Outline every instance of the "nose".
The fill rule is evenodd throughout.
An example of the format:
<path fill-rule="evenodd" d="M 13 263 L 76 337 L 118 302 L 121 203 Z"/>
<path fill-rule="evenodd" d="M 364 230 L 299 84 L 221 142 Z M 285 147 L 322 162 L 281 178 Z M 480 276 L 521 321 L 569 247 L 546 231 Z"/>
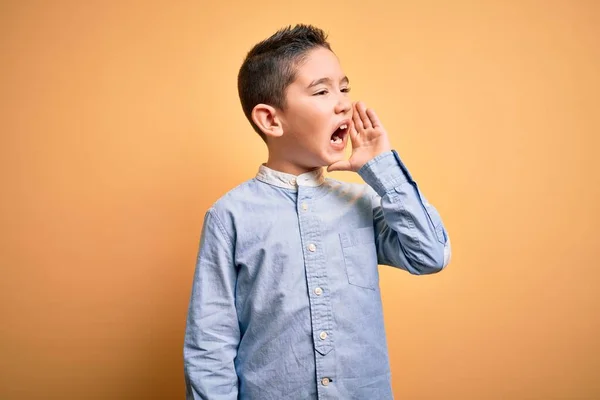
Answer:
<path fill-rule="evenodd" d="M 338 96 L 338 100 L 335 109 L 336 114 L 344 114 L 348 113 L 351 109 L 351 105 L 352 105 L 351 101 L 347 93 L 339 93 Z"/>

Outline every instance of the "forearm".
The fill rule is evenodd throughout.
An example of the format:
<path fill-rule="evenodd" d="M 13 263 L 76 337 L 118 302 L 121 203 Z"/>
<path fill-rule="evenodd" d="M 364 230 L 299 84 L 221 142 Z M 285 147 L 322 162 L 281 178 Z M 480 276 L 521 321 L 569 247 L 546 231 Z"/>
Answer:
<path fill-rule="evenodd" d="M 224 338 L 209 334 L 205 331 L 198 334 L 193 332 L 193 328 L 187 328 L 184 349 L 184 369 L 186 388 L 186 399 L 191 400 L 236 400 L 238 396 L 238 378 L 235 371 L 234 361 L 237 347 L 230 336 Z"/>
<path fill-rule="evenodd" d="M 447 233 L 436 209 L 429 204 L 396 153 L 391 151 L 377 156 L 362 167 L 358 172 L 365 181 L 376 193 L 374 208 L 374 223 L 377 233 L 378 261 L 383 264 L 399 267 L 415 274 L 424 274 L 437 272 L 447 265 L 450 251 Z"/>

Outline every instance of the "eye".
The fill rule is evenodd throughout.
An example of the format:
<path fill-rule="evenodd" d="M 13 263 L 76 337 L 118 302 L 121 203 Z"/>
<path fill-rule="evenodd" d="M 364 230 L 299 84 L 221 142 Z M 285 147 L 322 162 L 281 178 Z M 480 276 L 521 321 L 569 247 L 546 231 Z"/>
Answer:
<path fill-rule="evenodd" d="M 318 96 L 327 94 L 327 90 L 323 90 L 321 91 L 320 91 L 314 94 L 314 95 Z"/>
<path fill-rule="evenodd" d="M 347 88 L 343 88 L 340 90 L 344 93 L 348 93 L 352 90 L 351 89 L 350 87 L 345 87 Z"/>

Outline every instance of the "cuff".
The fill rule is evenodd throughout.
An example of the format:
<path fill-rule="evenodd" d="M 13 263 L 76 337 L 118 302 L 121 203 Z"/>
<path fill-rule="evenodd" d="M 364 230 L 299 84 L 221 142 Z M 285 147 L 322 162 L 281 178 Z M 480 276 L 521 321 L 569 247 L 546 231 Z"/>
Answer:
<path fill-rule="evenodd" d="M 368 184 L 382 197 L 387 193 L 393 190 L 403 184 L 408 182 L 413 183 L 412 177 L 403 163 L 395 150 L 380 154 L 369 161 L 358 170 L 358 174 L 362 177 L 364 181 Z"/>

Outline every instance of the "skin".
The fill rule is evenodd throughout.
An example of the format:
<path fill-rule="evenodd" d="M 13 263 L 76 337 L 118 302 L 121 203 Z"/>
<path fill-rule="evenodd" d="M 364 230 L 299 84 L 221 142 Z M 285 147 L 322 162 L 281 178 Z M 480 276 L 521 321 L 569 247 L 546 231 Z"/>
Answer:
<path fill-rule="evenodd" d="M 391 150 L 389 139 L 386 131 L 375 112 L 360 101 L 350 102 L 348 81 L 335 54 L 326 48 L 316 48 L 309 52 L 304 62 L 298 66 L 296 79 L 286 88 L 286 104 L 283 110 L 264 104 L 259 104 L 253 109 L 252 116 L 254 121 L 266 135 L 269 157 L 266 166 L 275 170 L 297 175 L 326 166 L 328 171 L 357 171 L 367 162 L 378 155 Z M 348 122 L 348 134 L 344 136 L 342 145 L 332 145 L 331 136 L 341 122 Z M 349 139 L 353 150 L 349 159 L 345 159 L 344 149 Z"/>

